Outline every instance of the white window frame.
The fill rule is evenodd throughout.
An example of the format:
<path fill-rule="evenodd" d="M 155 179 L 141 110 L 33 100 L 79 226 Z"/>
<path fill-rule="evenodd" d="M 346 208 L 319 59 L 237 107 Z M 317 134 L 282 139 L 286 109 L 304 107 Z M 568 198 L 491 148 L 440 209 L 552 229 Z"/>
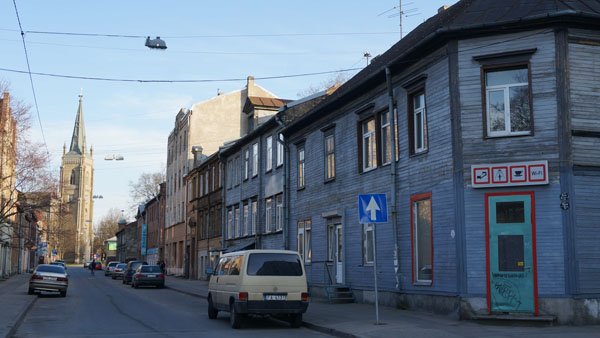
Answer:
<path fill-rule="evenodd" d="M 256 230 L 258 217 L 258 201 L 256 200 L 252 200 L 251 203 L 251 235 L 255 235 L 256 234 Z"/>
<path fill-rule="evenodd" d="M 244 180 L 247 180 L 249 177 L 249 169 L 250 171 L 249 165 L 250 157 L 249 159 L 250 154 L 249 153 L 249 149 L 245 149 L 244 152 Z"/>
<path fill-rule="evenodd" d="M 283 165 L 284 159 L 284 136 L 281 134 L 277 134 L 279 135 L 277 141 L 277 153 L 276 166 L 278 167 Z"/>
<path fill-rule="evenodd" d="M 283 203 L 284 205 L 283 198 L 283 193 L 282 193 L 275 196 L 276 212 L 276 218 L 275 231 L 281 231 L 283 228 L 284 216 Z"/>
<path fill-rule="evenodd" d="M 266 172 L 268 172 L 272 170 L 273 162 L 273 137 L 269 135 L 266 139 Z"/>
<path fill-rule="evenodd" d="M 423 249 L 430 255 L 433 255 L 433 235 L 432 212 L 432 199 L 430 194 L 425 197 L 416 199 L 412 199 L 411 203 L 412 215 L 411 214 L 413 236 L 412 240 L 413 246 L 413 261 L 414 273 L 413 271 L 414 278 L 414 282 L 418 284 L 425 284 L 430 285 L 433 280 L 419 279 L 419 273 L 420 264 L 419 259 L 419 253 L 422 248 L 419 247 L 419 226 L 418 219 L 419 205 L 420 203 L 429 202 L 429 233 L 430 238 L 429 247 Z M 430 257 L 431 263 L 433 263 L 433 257 Z M 429 267 L 433 270 L 433 266 Z"/>
<path fill-rule="evenodd" d="M 362 166 L 363 172 L 369 171 L 377 168 L 377 144 L 376 131 L 377 125 L 375 117 L 371 117 L 361 123 L 362 141 Z M 373 123 L 373 130 L 365 130 L 369 123 Z"/>
<path fill-rule="evenodd" d="M 241 237 L 240 219 L 240 215 L 239 210 L 240 210 L 239 206 L 235 206 L 234 209 L 234 221 L 235 233 L 235 237 Z"/>
<path fill-rule="evenodd" d="M 391 121 L 392 117 L 389 111 L 384 111 L 379 114 L 380 122 L 380 131 L 381 155 L 382 165 L 390 164 L 392 160 L 392 134 Z M 387 116 L 387 120 L 384 120 L 384 116 Z"/>
<path fill-rule="evenodd" d="M 252 146 L 253 151 L 252 152 L 253 159 L 252 162 L 252 177 L 256 177 L 258 175 L 259 159 L 259 150 L 258 143 L 254 143 Z"/>
<path fill-rule="evenodd" d="M 529 94 L 530 96 L 531 88 L 529 81 L 530 72 L 529 67 L 523 65 L 522 67 L 493 69 L 489 69 L 485 70 L 484 77 L 486 92 L 485 91 L 486 107 L 486 115 L 487 137 L 493 137 L 514 136 L 531 135 L 532 133 L 532 129 L 525 131 L 511 131 L 510 89 L 514 87 L 527 87 L 528 96 Z M 502 131 L 492 131 L 491 125 L 492 121 L 490 114 L 490 94 L 497 91 L 503 91 L 504 101 L 504 119 L 505 129 Z M 487 77 L 488 73 L 514 70 L 516 69 L 523 69 L 527 71 L 528 78 L 527 82 L 522 82 L 499 85 L 487 86 Z M 530 108 L 530 129 L 532 126 L 533 113 Z M 531 108 L 530 97 L 528 97 L 528 102 Z"/>
<path fill-rule="evenodd" d="M 247 236 L 249 231 L 250 224 L 249 223 L 250 219 L 249 218 L 249 204 L 247 201 L 243 206 L 243 236 Z"/>
<path fill-rule="evenodd" d="M 324 141 L 325 165 L 325 180 L 327 181 L 335 179 L 336 173 L 335 149 L 335 135 L 333 131 L 325 134 Z M 328 140 L 331 140 L 331 148 L 329 148 Z"/>
<path fill-rule="evenodd" d="M 298 189 L 301 189 L 305 187 L 305 149 L 304 145 L 298 147 L 297 156 L 298 161 L 297 166 L 298 170 L 297 185 Z"/>
<path fill-rule="evenodd" d="M 273 207 L 273 199 L 274 198 L 270 197 L 265 199 L 265 233 L 269 233 L 272 232 L 273 221 L 273 217 L 272 213 L 274 212 Z"/>
<path fill-rule="evenodd" d="M 230 239 L 234 238 L 233 217 L 233 209 L 234 208 L 231 207 L 227 208 L 227 238 Z"/>
<path fill-rule="evenodd" d="M 413 121 L 413 153 L 416 154 L 421 153 L 427 151 L 428 147 L 427 140 L 427 118 L 426 99 L 424 90 L 411 95 L 413 111 L 412 113 L 413 115 L 412 119 Z M 417 109 L 415 102 L 421 98 L 422 96 L 422 105 Z"/>
<path fill-rule="evenodd" d="M 300 255 L 306 264 L 310 263 L 312 258 L 311 237 L 311 230 L 312 220 L 303 220 L 296 223 L 298 224 L 297 231 L 298 231 L 297 238 L 297 249 Z"/>
<path fill-rule="evenodd" d="M 363 265 L 372 265 L 374 261 L 374 237 L 373 239 L 374 233 L 373 224 L 363 224 L 363 235 L 362 233 L 363 241 Z"/>

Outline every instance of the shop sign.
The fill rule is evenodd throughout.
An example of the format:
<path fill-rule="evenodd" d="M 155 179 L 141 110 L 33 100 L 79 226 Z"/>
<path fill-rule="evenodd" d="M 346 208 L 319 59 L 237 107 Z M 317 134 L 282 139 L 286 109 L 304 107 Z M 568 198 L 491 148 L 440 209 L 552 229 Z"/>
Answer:
<path fill-rule="evenodd" d="M 535 161 L 491 164 L 480 164 L 471 166 L 471 181 L 473 188 L 505 187 L 514 186 L 545 185 L 549 183 L 548 174 L 548 161 Z"/>

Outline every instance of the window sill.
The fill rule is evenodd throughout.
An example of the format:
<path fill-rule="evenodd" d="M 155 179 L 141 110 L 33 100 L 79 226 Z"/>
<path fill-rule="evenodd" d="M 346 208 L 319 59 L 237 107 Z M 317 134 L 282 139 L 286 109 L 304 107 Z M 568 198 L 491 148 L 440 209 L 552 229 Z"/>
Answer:
<path fill-rule="evenodd" d="M 419 157 L 423 155 L 427 154 L 429 149 L 427 147 L 427 149 L 419 151 L 420 152 L 416 152 L 409 155 L 409 158 L 414 158 Z"/>
<path fill-rule="evenodd" d="M 413 281 L 413 286 L 430 286 L 432 285 L 432 281 L 415 281 L 414 283 Z"/>
<path fill-rule="evenodd" d="M 362 169 L 362 170 L 361 174 L 365 174 L 366 173 L 371 172 L 378 168 L 379 167 L 371 167 L 373 168 Z"/>
<path fill-rule="evenodd" d="M 331 183 L 335 181 L 335 176 L 334 178 L 327 179 L 324 181 L 324 185 L 325 184 Z"/>
<path fill-rule="evenodd" d="M 532 132 L 528 132 L 524 133 L 512 134 L 492 135 L 488 135 L 484 136 L 484 139 L 501 139 L 506 138 L 523 137 L 532 136 L 535 134 Z"/>
<path fill-rule="evenodd" d="M 305 190 L 305 186 L 297 188 L 297 191 L 300 191 Z"/>

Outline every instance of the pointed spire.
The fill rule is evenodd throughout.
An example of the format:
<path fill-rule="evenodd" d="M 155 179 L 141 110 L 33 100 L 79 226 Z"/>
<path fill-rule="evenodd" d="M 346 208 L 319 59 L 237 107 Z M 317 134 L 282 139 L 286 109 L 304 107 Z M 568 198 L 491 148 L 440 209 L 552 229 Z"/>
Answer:
<path fill-rule="evenodd" d="M 84 154 L 86 149 L 85 134 L 84 122 L 83 118 L 82 99 L 83 95 L 81 93 L 79 96 L 79 104 L 76 118 L 73 133 L 69 152 L 71 153 Z"/>

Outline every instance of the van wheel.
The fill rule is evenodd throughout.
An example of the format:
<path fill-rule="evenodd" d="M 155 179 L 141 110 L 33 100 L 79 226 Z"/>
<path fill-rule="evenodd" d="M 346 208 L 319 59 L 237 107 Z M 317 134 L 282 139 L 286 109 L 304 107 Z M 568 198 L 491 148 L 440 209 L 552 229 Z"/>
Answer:
<path fill-rule="evenodd" d="M 212 301 L 212 297 L 209 296 L 208 301 L 208 315 L 209 319 L 216 319 L 218 314 L 218 310 L 214 307 L 214 305 Z"/>
<path fill-rule="evenodd" d="M 61 297 L 66 297 L 67 293 L 67 291 L 65 290 L 63 291 L 61 291 L 60 294 Z"/>
<path fill-rule="evenodd" d="M 231 327 L 235 329 L 239 329 L 241 327 L 242 321 L 242 315 L 236 312 L 235 309 L 234 303 L 233 301 L 230 305 L 230 321 Z"/>
<path fill-rule="evenodd" d="M 34 289 L 30 288 L 28 290 L 28 295 L 33 295 L 34 293 Z"/>
<path fill-rule="evenodd" d="M 295 328 L 299 328 L 302 324 L 303 322 L 302 318 L 302 314 L 301 313 L 299 314 L 294 314 L 290 315 L 290 321 L 291 327 Z"/>

